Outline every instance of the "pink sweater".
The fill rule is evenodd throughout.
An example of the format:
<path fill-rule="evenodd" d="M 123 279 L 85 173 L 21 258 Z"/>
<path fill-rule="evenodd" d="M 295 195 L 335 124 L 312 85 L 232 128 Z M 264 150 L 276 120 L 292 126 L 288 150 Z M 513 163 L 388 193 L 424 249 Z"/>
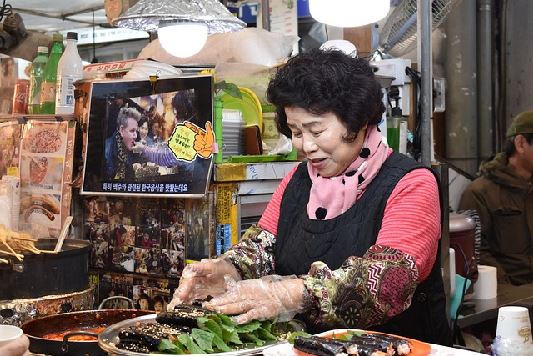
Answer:
<path fill-rule="evenodd" d="M 395 187 L 388 199 L 385 210 L 381 228 L 378 235 L 376 244 L 394 248 L 415 257 L 420 281 L 425 280 L 431 271 L 435 258 L 440 236 L 440 211 L 438 187 L 433 175 L 428 169 L 416 169 L 403 177 Z M 297 167 L 295 167 L 281 182 L 258 223 L 260 227 L 276 235 L 282 197 L 285 190 Z"/>

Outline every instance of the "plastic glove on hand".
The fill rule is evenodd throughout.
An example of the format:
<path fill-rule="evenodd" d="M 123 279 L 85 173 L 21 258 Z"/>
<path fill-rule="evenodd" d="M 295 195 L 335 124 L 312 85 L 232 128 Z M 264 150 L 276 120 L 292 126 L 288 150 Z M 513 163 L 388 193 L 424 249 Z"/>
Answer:
<path fill-rule="evenodd" d="M 226 292 L 226 284 L 224 278 L 226 275 L 235 280 L 240 280 L 241 278 L 236 268 L 228 261 L 221 259 L 205 259 L 197 263 L 187 265 L 184 269 L 178 287 L 174 293 L 172 301 L 168 304 L 168 310 L 172 310 L 177 304 L 190 304 L 196 300 L 204 300 L 209 296 L 217 296 Z"/>
<path fill-rule="evenodd" d="M 243 324 L 253 320 L 261 320 L 277 318 L 278 321 L 287 321 L 293 318 L 295 314 L 303 311 L 305 287 L 302 280 L 294 277 L 269 276 L 259 279 L 254 279 L 238 281 L 227 279 L 227 292 L 223 295 L 212 299 L 211 301 L 204 303 L 204 307 L 223 314 L 236 315 L 234 319 L 236 323 Z"/>

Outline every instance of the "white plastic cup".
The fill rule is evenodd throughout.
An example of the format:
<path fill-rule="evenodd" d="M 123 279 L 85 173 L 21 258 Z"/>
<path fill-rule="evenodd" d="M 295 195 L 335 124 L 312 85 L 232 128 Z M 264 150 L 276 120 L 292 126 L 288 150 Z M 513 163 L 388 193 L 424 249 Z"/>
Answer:
<path fill-rule="evenodd" d="M 23 330 L 20 328 L 15 326 L 9 325 L 0 325 L 0 346 L 2 346 L 7 343 L 11 341 L 15 340 L 23 335 Z"/>
<path fill-rule="evenodd" d="M 478 265 L 478 278 L 474 286 L 474 293 L 473 298 L 478 299 L 495 299 L 497 296 L 497 269 L 492 266 L 482 265 Z"/>
<path fill-rule="evenodd" d="M 499 308 L 496 332 L 496 337 L 500 337 L 503 340 L 509 340 L 518 343 L 528 344 L 529 343 L 533 344 L 531 329 L 531 323 L 528 309 L 524 307 L 514 306 L 505 306 Z"/>

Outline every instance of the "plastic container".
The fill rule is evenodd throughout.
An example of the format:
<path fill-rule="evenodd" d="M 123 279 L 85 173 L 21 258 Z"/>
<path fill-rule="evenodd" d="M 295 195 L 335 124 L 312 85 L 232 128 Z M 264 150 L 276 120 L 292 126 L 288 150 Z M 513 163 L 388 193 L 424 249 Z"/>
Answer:
<path fill-rule="evenodd" d="M 45 46 L 38 46 L 38 53 L 32 63 L 32 67 L 30 81 L 30 86 L 28 102 L 28 106 L 27 110 L 29 114 L 40 114 L 40 99 L 41 87 L 43 79 L 45 68 L 48 61 L 48 48 Z"/>
<path fill-rule="evenodd" d="M 463 214 L 450 213 L 449 220 L 449 229 L 450 247 L 455 250 L 456 266 L 456 272 L 466 278 L 471 278 L 472 271 L 477 270 L 474 249 L 475 241 L 475 221 L 468 216 Z"/>
<path fill-rule="evenodd" d="M 64 52 L 59 61 L 57 71 L 56 99 L 55 108 L 55 114 L 73 114 L 75 101 L 74 94 L 74 82 L 83 78 L 83 64 L 80 56 L 79 55 L 77 46 L 78 34 L 74 32 L 67 32 L 67 44 Z"/>
<path fill-rule="evenodd" d="M 49 57 L 44 71 L 43 80 L 41 85 L 40 102 L 40 114 L 55 114 L 56 91 L 57 71 L 58 64 L 63 52 L 63 36 L 56 32 L 53 36 L 53 42 Z"/>

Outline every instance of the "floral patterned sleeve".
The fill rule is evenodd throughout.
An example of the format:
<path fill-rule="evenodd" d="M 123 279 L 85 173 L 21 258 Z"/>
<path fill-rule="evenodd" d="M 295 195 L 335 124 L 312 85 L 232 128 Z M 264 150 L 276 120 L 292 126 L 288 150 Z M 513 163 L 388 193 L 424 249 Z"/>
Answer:
<path fill-rule="evenodd" d="M 363 328 L 381 324 L 410 307 L 411 300 L 417 286 L 418 272 L 414 258 L 396 249 L 384 246 L 374 245 L 367 251 L 363 257 L 349 257 L 338 270 L 332 270 L 323 262 L 313 262 L 308 275 L 302 276 L 307 291 L 311 296 L 312 304 L 309 311 L 311 321 L 319 325 L 326 325 Z"/>
<path fill-rule="evenodd" d="M 235 245 L 227 252 L 221 258 L 229 259 L 239 271 L 243 279 L 251 279 L 260 278 L 267 275 L 273 274 L 275 270 L 274 266 L 273 247 L 276 237 L 271 233 L 257 226 L 252 226 L 243 234 L 239 243 Z"/>
<path fill-rule="evenodd" d="M 304 297 L 306 312 L 312 322 L 318 325 L 325 325 L 364 328 L 382 323 L 406 310 L 409 306 L 418 282 L 418 273 L 415 258 L 397 249 L 374 244 L 362 257 L 349 257 L 339 269 L 331 270 L 324 262 L 314 262 L 307 275 L 300 276 L 304 281 L 306 289 Z M 276 238 L 273 234 L 254 225 L 244 233 L 240 242 L 221 257 L 230 260 L 239 271 L 243 279 L 259 278 L 275 273 L 273 248 Z"/>

